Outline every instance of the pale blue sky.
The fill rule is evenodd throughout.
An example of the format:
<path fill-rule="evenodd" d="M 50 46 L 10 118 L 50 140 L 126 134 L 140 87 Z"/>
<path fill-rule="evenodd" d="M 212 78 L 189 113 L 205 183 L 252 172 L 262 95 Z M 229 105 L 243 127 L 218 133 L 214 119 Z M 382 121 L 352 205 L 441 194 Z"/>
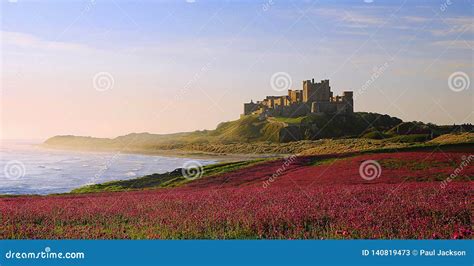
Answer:
<path fill-rule="evenodd" d="M 336 1 L 198 1 L 191 3 L 184 1 L 10 1 L 2 1 L 1 20 L 2 46 L 2 138 L 44 138 L 58 134 L 69 134 L 111 137 L 132 132 L 166 133 L 214 128 L 219 122 L 236 119 L 242 111 L 242 103 L 251 99 L 258 100 L 267 95 L 279 95 L 271 88 L 270 79 L 275 72 L 286 72 L 291 76 L 293 89 L 300 89 L 302 79 L 330 79 L 333 91 L 338 95 L 344 90 L 355 90 L 355 110 L 384 113 L 405 119 L 444 124 L 474 123 L 473 63 L 474 35 L 474 1 L 461 1 Z M 448 85 L 448 79 L 455 72 L 467 73 L 470 86 L 454 92 Z M 100 72 L 110 73 L 114 84 L 105 91 L 95 90 L 93 78 Z"/>

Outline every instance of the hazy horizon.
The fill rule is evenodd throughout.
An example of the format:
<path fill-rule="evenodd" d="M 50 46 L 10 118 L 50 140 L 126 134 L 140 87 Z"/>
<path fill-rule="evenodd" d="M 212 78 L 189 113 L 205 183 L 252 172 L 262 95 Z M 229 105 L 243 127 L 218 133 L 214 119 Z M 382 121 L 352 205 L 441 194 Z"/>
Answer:
<path fill-rule="evenodd" d="M 213 129 L 221 122 L 238 119 L 243 110 L 243 102 L 286 93 L 272 89 L 270 79 L 276 73 L 285 71 L 291 78 L 291 89 L 301 89 L 301 81 L 308 79 L 329 79 L 335 95 L 347 90 L 354 90 L 356 112 L 375 112 L 398 117 L 404 120 L 449 124 L 474 123 L 473 109 L 474 35 L 473 1 L 365 1 L 307 1 L 285 2 L 269 0 L 256 3 L 249 1 L 236 2 L 192 1 L 170 2 L 81 1 L 67 2 L 48 1 L 42 2 L 11 0 L 1 2 L 1 106 L 0 110 L 1 124 L 0 139 L 16 140 L 27 139 L 43 140 L 56 135 L 75 135 L 113 138 L 122 135 L 145 132 L 161 134 Z"/>

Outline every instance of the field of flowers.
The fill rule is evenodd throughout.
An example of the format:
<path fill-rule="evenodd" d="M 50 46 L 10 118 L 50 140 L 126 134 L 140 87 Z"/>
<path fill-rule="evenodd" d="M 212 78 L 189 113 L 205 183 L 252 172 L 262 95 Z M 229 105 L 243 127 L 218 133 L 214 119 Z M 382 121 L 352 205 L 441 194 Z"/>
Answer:
<path fill-rule="evenodd" d="M 177 188 L 67 195 L 6 197 L 0 198 L 0 238 L 5 239 L 129 239 L 280 239 L 391 239 L 395 238 L 422 239 L 440 238 L 445 239 L 472 238 L 472 201 L 474 169 L 473 150 L 452 151 L 428 151 L 370 154 L 340 158 L 320 157 L 294 157 L 284 160 L 266 162 L 225 174 L 199 179 Z M 373 181 L 361 177 L 360 164 L 371 159 L 380 166 Z"/>

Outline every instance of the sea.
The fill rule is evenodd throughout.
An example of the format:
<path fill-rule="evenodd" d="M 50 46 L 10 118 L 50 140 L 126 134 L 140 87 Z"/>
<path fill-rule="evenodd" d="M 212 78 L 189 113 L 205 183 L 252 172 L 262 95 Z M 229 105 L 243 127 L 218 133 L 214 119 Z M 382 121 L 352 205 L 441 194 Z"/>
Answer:
<path fill-rule="evenodd" d="M 44 194 L 65 193 L 85 185 L 101 183 L 116 180 L 123 180 L 135 178 L 154 173 L 164 173 L 182 167 L 191 163 L 195 165 L 205 165 L 215 163 L 219 160 L 198 159 L 132 154 L 117 152 L 94 152 L 48 149 L 40 146 L 41 141 L 21 141 L 1 140 L 0 145 L 0 195 Z"/>

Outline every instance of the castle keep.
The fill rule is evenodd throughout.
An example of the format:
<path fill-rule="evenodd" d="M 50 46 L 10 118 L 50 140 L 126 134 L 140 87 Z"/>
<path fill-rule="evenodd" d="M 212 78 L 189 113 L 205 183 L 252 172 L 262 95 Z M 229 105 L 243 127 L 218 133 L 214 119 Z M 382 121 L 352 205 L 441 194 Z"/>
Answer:
<path fill-rule="evenodd" d="M 331 114 L 340 113 L 353 113 L 353 91 L 344 91 L 342 96 L 333 96 L 333 93 L 329 84 L 329 80 L 321 80 L 321 82 L 316 82 L 312 79 L 303 81 L 302 90 L 288 90 L 288 95 L 280 96 L 267 96 L 264 100 L 255 102 L 244 103 L 244 115 L 255 114 L 270 116 L 297 117 L 306 115 L 310 113 L 327 113 Z"/>

